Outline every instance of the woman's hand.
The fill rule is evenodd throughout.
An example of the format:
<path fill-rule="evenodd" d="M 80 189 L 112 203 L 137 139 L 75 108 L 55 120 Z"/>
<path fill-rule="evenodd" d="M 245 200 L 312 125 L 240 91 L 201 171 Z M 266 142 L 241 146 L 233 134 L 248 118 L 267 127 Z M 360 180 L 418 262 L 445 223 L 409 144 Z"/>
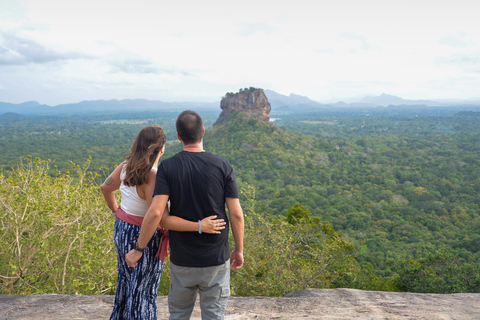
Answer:
<path fill-rule="evenodd" d="M 225 229 L 226 222 L 222 219 L 215 219 L 218 217 L 215 215 L 207 217 L 202 220 L 201 221 L 201 233 L 220 234 L 221 230 Z"/>
<path fill-rule="evenodd" d="M 142 257 L 143 253 L 139 251 L 132 249 L 127 254 L 125 258 L 127 265 L 132 268 L 137 266 L 138 264 L 138 260 Z"/>
<path fill-rule="evenodd" d="M 165 208 L 160 225 L 164 228 L 174 231 L 187 232 L 199 232 L 199 226 L 198 221 L 189 221 L 179 217 L 170 215 L 168 211 Z M 217 234 L 221 234 L 221 230 L 225 229 L 226 222 L 222 219 L 216 219 L 218 215 L 213 215 L 208 217 L 207 217 L 200 221 L 200 230 L 202 233 Z"/>

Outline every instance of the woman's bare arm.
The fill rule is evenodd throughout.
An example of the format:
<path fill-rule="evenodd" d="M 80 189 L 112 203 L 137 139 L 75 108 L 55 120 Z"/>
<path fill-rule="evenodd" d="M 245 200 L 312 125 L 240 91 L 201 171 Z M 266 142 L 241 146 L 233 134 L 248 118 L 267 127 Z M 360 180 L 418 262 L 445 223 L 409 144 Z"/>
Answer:
<path fill-rule="evenodd" d="M 119 189 L 121 182 L 120 178 L 120 174 L 125 164 L 126 163 L 122 163 L 109 175 L 101 186 L 101 190 L 104 196 L 106 202 L 108 206 L 112 212 L 116 212 L 118 209 L 118 205 L 115 196 L 114 192 Z"/>
<path fill-rule="evenodd" d="M 202 232 L 214 234 L 220 234 L 221 230 L 225 229 L 226 222 L 222 219 L 216 219 L 217 215 L 210 216 L 205 218 L 200 221 L 200 226 L 198 222 L 189 221 L 179 217 L 170 215 L 166 206 L 163 214 L 161 222 L 161 226 L 170 230 L 179 231 L 194 232 L 198 232 L 200 227 L 200 231 Z"/>

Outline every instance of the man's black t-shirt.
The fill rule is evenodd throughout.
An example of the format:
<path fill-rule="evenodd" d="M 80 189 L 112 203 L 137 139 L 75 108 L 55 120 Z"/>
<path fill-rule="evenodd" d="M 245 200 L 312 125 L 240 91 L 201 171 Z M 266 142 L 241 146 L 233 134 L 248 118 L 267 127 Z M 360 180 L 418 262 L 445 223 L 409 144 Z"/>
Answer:
<path fill-rule="evenodd" d="M 197 221 L 212 215 L 217 215 L 217 218 L 222 218 L 227 222 L 226 227 L 220 234 L 212 234 L 193 232 L 183 232 L 169 231 L 171 254 L 170 259 L 175 265 L 190 267 L 204 267 L 220 265 L 224 263 L 229 259 L 230 253 L 228 242 L 229 224 L 225 209 L 225 198 L 240 198 L 232 167 L 227 160 L 207 152 L 192 152 L 182 151 L 170 158 L 163 160 L 159 166 L 157 173 L 154 195 L 169 195 L 170 203 L 170 214 L 191 221 Z"/>

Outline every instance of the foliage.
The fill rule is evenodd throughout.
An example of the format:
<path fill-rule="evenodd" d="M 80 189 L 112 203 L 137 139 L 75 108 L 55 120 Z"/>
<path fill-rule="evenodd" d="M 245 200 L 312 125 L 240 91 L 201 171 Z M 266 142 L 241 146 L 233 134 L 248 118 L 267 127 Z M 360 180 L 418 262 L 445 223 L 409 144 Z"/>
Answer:
<path fill-rule="evenodd" d="M 19 159 L 31 154 L 32 158 L 51 159 L 50 168 L 50 174 L 57 169 L 64 172 L 70 169 L 70 162 L 83 163 L 91 156 L 91 162 L 90 167 L 92 171 L 102 174 L 98 182 L 102 181 L 116 166 L 124 160 L 124 155 L 128 153 L 132 143 L 140 129 L 148 125 L 156 124 L 163 127 L 167 137 L 167 147 L 165 151 L 165 156 L 170 156 L 175 153 L 177 142 L 175 123 L 178 112 L 139 112 L 130 114 L 120 113 L 44 116 L 17 116 L 12 118 L 0 116 L 0 150 L 2 154 L 0 161 L 0 169 L 9 170 L 17 165 Z M 208 128 L 213 122 L 218 113 L 200 112 L 205 119 L 204 125 Z"/>
<path fill-rule="evenodd" d="M 238 93 L 241 93 L 249 91 L 252 92 L 256 90 L 264 90 L 260 88 L 250 87 L 248 88 L 240 88 Z M 236 94 L 232 92 L 227 92 L 223 98 L 230 98 L 234 96 Z"/>
<path fill-rule="evenodd" d="M 52 293 L 75 294 L 113 294 L 115 290 L 116 266 L 116 256 L 112 239 L 113 218 L 104 208 L 103 198 L 92 174 L 88 169 L 89 161 L 83 167 L 72 165 L 72 173 L 49 175 L 49 162 L 27 157 L 19 165 L 17 169 L 0 175 L 1 187 L 2 234 L 0 238 L 0 264 L 1 294 L 39 294 Z M 359 271 L 353 256 L 354 246 L 327 224 L 312 216 L 300 203 L 291 210 L 296 216 L 295 224 L 291 224 L 284 218 L 265 217 L 254 212 L 254 190 L 247 185 L 242 191 L 246 198 L 244 206 L 247 219 L 245 243 L 245 255 L 248 260 L 244 268 L 233 275 L 232 287 L 235 295 L 267 295 L 274 296 L 308 287 L 328 287 L 336 278 Z M 169 285 L 168 258 L 159 290 L 160 294 L 168 294 Z M 257 243 L 266 244 L 260 248 Z"/>
<path fill-rule="evenodd" d="M 470 263 L 462 263 L 458 257 L 450 253 L 444 251 L 440 251 L 431 254 L 417 262 L 413 260 L 406 260 L 396 266 L 398 274 L 397 284 L 400 289 L 405 291 L 423 293 L 452 293 L 467 292 L 476 293 L 480 292 L 480 266 Z"/>
<path fill-rule="evenodd" d="M 334 281 L 331 287 L 336 288 L 352 288 L 364 290 L 375 291 L 401 291 L 397 285 L 397 276 L 393 277 L 385 278 L 376 275 L 376 271 L 373 266 L 369 263 L 365 263 L 359 267 L 362 268 L 356 273 L 352 273 L 343 275 Z"/>
<path fill-rule="evenodd" d="M 404 106 L 400 108 L 391 107 L 372 110 L 339 108 L 308 113 L 272 114 L 277 120 L 273 123 L 262 123 L 241 114 L 211 128 L 219 114 L 202 114 L 206 128 L 205 149 L 228 159 L 234 168 L 239 187 L 251 186 L 255 193 L 254 214 L 250 215 L 257 222 L 257 228 L 268 232 L 262 236 L 248 235 L 258 243 L 284 243 L 274 235 L 278 227 L 288 243 L 295 243 L 294 227 L 308 225 L 303 214 L 311 220 L 319 217 L 322 225 L 327 223 L 346 237 L 356 247 L 355 258 L 362 271 L 339 275 L 330 282 L 330 287 L 348 287 L 372 290 L 400 290 L 396 285 L 403 282 L 404 290 L 417 291 L 408 276 L 415 266 L 404 261 L 416 261 L 421 267 L 432 252 L 444 250 L 452 254 L 457 265 L 475 271 L 480 265 L 480 129 L 478 125 L 479 112 L 458 112 L 462 110 L 479 110 L 474 106 L 459 108 L 422 108 Z M 70 168 L 70 160 L 81 164 L 91 155 L 91 172 L 103 175 L 122 160 L 139 128 L 152 122 L 165 126 L 169 142 L 165 158 L 182 148 L 175 138 L 173 113 L 155 114 L 145 113 L 65 116 L 17 117 L 0 118 L 0 168 L 4 168 L 3 180 L 16 170 L 18 159 L 26 154 L 51 160 L 48 170 L 50 178 L 59 179 L 56 169 L 65 172 Z M 441 282 L 446 270 L 428 274 Z M 454 285 L 456 292 L 470 288 L 457 281 Z M 2 276 L 9 276 L 4 271 L 6 258 L 0 257 Z M 163 290 L 168 291 L 168 285 L 162 279 Z M 168 280 L 168 267 L 162 277 Z M 265 228 L 258 226 L 264 220 L 267 224 Z M 276 254 L 277 247 L 267 249 Z M 244 209 L 248 201 L 242 198 Z M 247 266 L 251 259 L 246 254 Z M 266 281 L 267 275 L 258 279 Z M 286 286 L 279 291 L 289 291 Z M 267 248 L 257 249 L 266 253 Z M 300 222 L 296 222 L 298 212 Z"/>
<path fill-rule="evenodd" d="M 345 239 L 327 223 L 322 223 L 319 218 L 312 218 L 308 211 L 298 203 L 292 210 L 298 213 L 295 224 L 291 224 L 284 218 L 267 217 L 254 211 L 254 190 L 247 185 L 242 190 L 246 225 L 245 234 L 244 256 L 246 260 L 243 268 L 231 274 L 231 286 L 234 295 L 249 296 L 280 296 L 286 293 L 300 290 L 306 288 L 328 288 L 339 277 L 358 272 L 358 265 L 352 256 L 355 248 L 352 243 Z"/>
<path fill-rule="evenodd" d="M 289 224 L 294 225 L 298 222 L 305 221 L 309 221 L 311 217 L 311 212 L 302 205 L 300 203 L 296 203 L 294 207 L 290 208 L 288 211 L 287 220 L 286 220 Z"/>
<path fill-rule="evenodd" d="M 116 270 L 116 255 L 111 235 L 114 220 L 105 208 L 98 186 L 93 183 L 94 175 L 87 171 L 89 161 L 83 167 L 72 165 L 72 173 L 49 175 L 49 162 L 30 158 L 25 158 L 14 171 L 0 173 L 0 210 L 2 231 L 0 235 L 0 294 L 39 294 L 52 293 L 75 294 L 114 294 Z"/>
<path fill-rule="evenodd" d="M 257 122 L 240 114 L 209 131 L 205 138 L 206 149 L 230 159 L 240 183 L 248 183 L 256 189 L 257 200 L 256 210 L 276 216 L 287 216 L 289 208 L 301 202 L 315 217 L 319 217 L 350 238 L 359 248 L 357 259 L 362 266 L 371 266 L 372 276 L 391 282 L 397 275 L 387 262 L 391 260 L 421 259 L 434 249 L 447 248 L 464 262 L 480 264 L 480 160 L 477 155 L 480 150 L 480 128 L 475 117 L 456 114 L 447 109 L 433 110 L 442 117 L 415 110 L 415 114 L 389 109 L 366 114 L 362 111 L 305 113 L 289 114 L 274 124 Z"/>

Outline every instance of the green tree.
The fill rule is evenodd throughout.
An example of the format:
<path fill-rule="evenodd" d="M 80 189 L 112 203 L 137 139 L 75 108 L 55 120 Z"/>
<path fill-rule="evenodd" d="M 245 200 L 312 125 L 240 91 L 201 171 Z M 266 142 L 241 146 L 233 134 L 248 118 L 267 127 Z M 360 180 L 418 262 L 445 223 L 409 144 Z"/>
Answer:
<path fill-rule="evenodd" d="M 427 293 L 443 293 L 480 292 L 480 267 L 472 263 L 461 262 L 459 258 L 453 254 L 445 251 L 441 251 L 430 254 L 418 262 L 412 260 L 406 260 L 395 267 L 398 273 L 397 284 L 401 290 L 410 292 Z"/>
<path fill-rule="evenodd" d="M 83 167 L 72 165 L 72 173 L 49 175 L 49 162 L 26 157 L 15 170 L 5 173 L 0 173 L 0 219 L 2 227 L 0 238 L 0 294 L 39 294 L 52 293 L 75 294 L 113 294 L 115 289 L 116 265 L 116 256 L 112 238 L 113 218 L 108 212 L 99 191 L 98 185 L 94 183 L 94 175 L 87 172 L 89 161 Z"/>
<path fill-rule="evenodd" d="M 299 221 L 303 220 L 306 221 L 310 221 L 311 216 L 311 212 L 302 205 L 300 203 L 296 203 L 293 207 L 288 210 L 287 221 L 289 223 L 293 225 L 294 225 Z"/>
<path fill-rule="evenodd" d="M 232 274 L 232 289 L 235 295 L 250 296 L 280 296 L 286 293 L 300 290 L 306 288 L 329 288 L 334 280 L 344 275 L 358 272 L 359 268 L 353 256 L 355 249 L 354 245 L 344 238 L 327 223 L 322 223 L 319 218 L 312 218 L 302 205 L 295 205 L 290 211 L 292 216 L 298 213 L 293 224 L 289 223 L 285 217 L 279 218 L 270 217 L 257 213 L 254 209 L 254 199 L 248 197 L 244 202 L 246 224 L 244 256 L 246 260 L 243 268 Z M 247 186 L 243 191 L 243 196 L 253 196 L 252 186 Z"/>

